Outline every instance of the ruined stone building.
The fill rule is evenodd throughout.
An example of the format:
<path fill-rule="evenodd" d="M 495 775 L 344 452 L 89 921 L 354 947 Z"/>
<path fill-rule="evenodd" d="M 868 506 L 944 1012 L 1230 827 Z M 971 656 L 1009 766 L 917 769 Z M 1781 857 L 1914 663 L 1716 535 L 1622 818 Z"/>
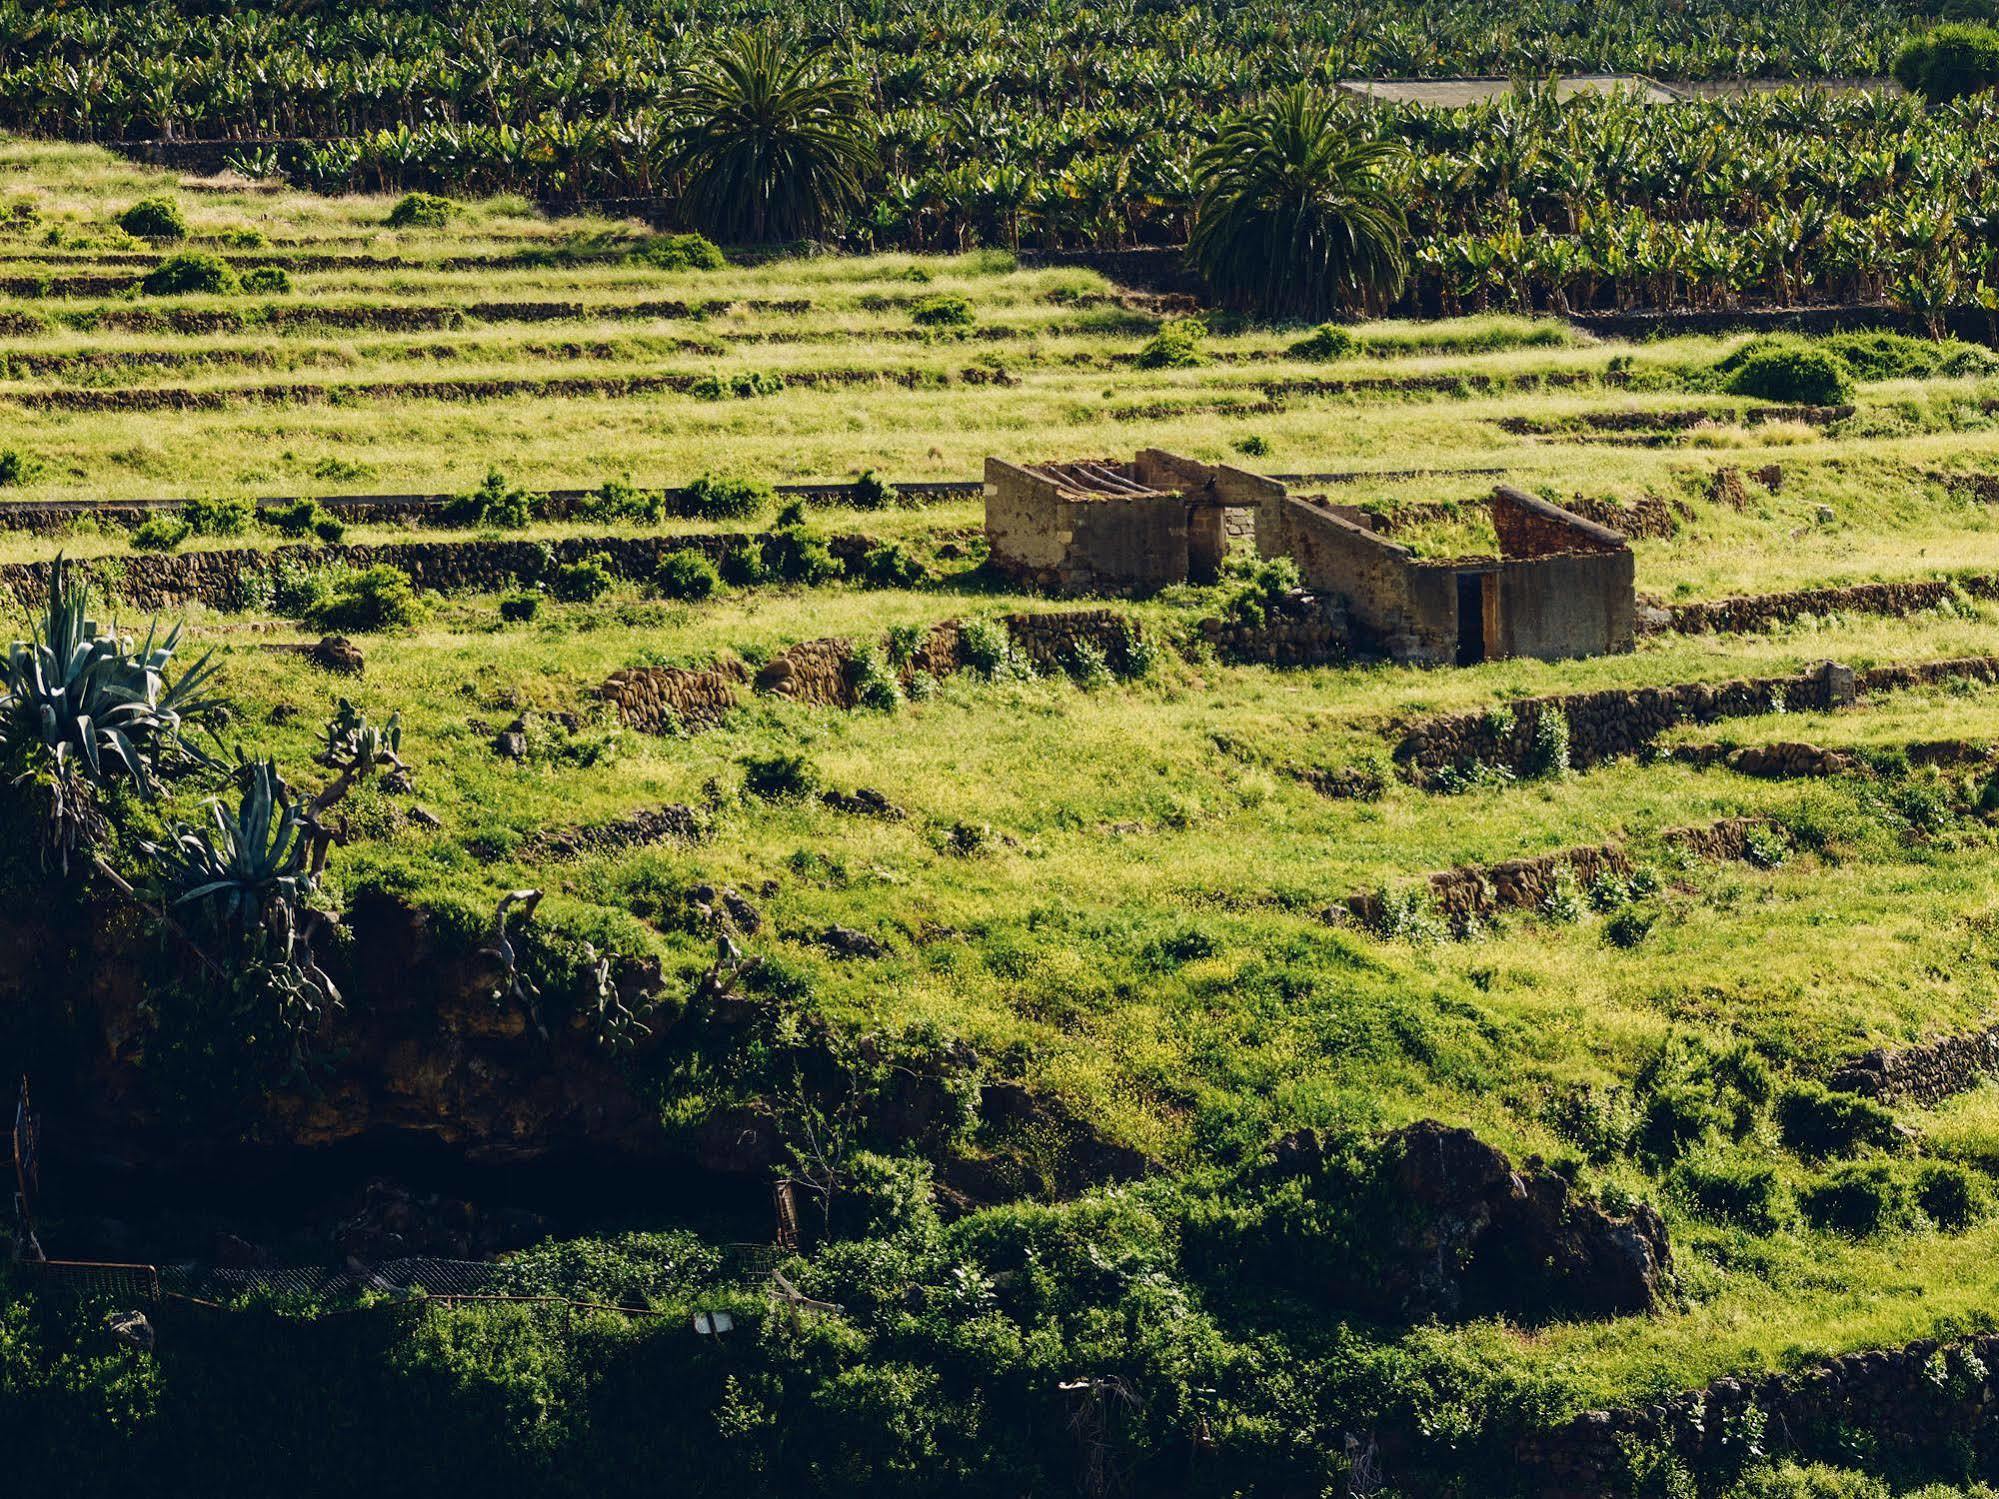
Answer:
<path fill-rule="evenodd" d="M 1128 464 L 1103 460 L 1025 466 L 988 458 L 984 491 L 993 568 L 1023 585 L 1057 593 L 1146 593 L 1174 583 L 1214 581 L 1231 546 L 1253 544 L 1261 556 L 1294 558 L 1307 588 L 1342 602 L 1356 647 L 1411 663 L 1460 664 L 1517 656 L 1553 660 L 1626 651 L 1633 645 L 1635 620 L 1634 558 L 1624 535 L 1512 487 L 1499 486 L 1490 502 L 1499 556 L 1425 559 L 1377 532 L 1364 510 L 1291 494 L 1281 482 L 1224 464 L 1211 465 L 1147 449 Z"/>

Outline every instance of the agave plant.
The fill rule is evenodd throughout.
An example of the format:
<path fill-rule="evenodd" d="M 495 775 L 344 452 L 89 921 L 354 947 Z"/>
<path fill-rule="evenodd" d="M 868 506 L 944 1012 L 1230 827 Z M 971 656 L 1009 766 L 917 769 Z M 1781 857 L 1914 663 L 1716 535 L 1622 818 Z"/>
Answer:
<path fill-rule="evenodd" d="M 223 705 L 207 692 L 218 670 L 207 654 L 171 683 L 166 676 L 181 641 L 178 624 L 161 638 L 155 626 L 140 645 L 91 619 L 88 580 L 58 557 L 52 568 L 43 619 L 30 625 L 30 638 L 10 646 L 0 687 L 0 759 L 15 781 L 41 784 L 48 799 L 43 854 L 56 854 L 66 870 L 70 853 L 93 834 L 94 790 L 127 782 L 145 797 L 154 793 L 160 768 L 172 755 L 209 763 L 182 735 L 187 726 L 213 722 Z"/>
<path fill-rule="evenodd" d="M 220 940 L 222 951 L 202 954 L 246 995 L 267 1000 L 280 1033 L 289 1038 L 295 1063 L 301 1057 L 303 1038 L 323 1011 L 340 1003 L 339 991 L 314 958 L 313 937 L 328 923 L 325 914 L 310 907 L 325 853 L 325 835 L 314 822 L 312 808 L 298 804 L 271 761 L 251 761 L 241 768 L 242 795 L 233 809 L 218 798 L 208 802 L 211 826 L 175 825 L 167 842 L 140 845 L 155 869 L 171 910 L 181 913 L 198 935 L 190 940 Z"/>

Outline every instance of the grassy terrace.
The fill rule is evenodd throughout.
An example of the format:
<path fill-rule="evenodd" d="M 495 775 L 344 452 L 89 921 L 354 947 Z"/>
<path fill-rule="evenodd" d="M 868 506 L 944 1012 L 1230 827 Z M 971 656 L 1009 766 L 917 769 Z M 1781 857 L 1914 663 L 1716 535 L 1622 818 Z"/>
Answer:
<path fill-rule="evenodd" d="M 1999 609 L 1979 604 L 1905 619 L 1821 618 L 1755 636 L 1650 637 L 1629 657 L 1426 672 L 1369 665 L 1278 673 L 1170 651 L 1146 680 L 1098 687 L 957 677 L 891 715 L 756 702 L 705 734 L 647 738 L 605 721 L 593 689 L 620 667 L 763 658 L 798 640 L 1045 606 L 982 586 L 961 558 L 920 589 L 735 589 L 690 606 L 626 583 L 593 605 L 545 602 L 535 623 L 502 628 L 493 597 L 440 598 L 412 632 L 359 638 L 368 672 L 352 687 L 266 646 L 312 638 L 296 620 L 193 609 L 191 638 L 218 651 L 239 710 L 231 734 L 293 766 L 310 764 L 337 691 L 403 722 L 424 828 L 402 798 L 364 787 L 345 807 L 357 836 L 332 856 L 333 894 L 381 886 L 429 904 L 487 912 L 505 889 L 545 886 L 544 918 L 694 980 L 713 950 L 679 918 L 692 886 L 777 884 L 760 947 L 801 973 L 836 1027 L 964 1037 L 1115 1139 L 1190 1171 L 1235 1143 L 1306 1125 L 1463 1122 L 1508 1151 L 1578 1159 L 1583 1181 L 1656 1201 L 1677 1245 L 1682 1293 L 1661 1315 L 1523 1331 L 1494 1321 L 1379 1335 L 1505 1399 L 1553 1411 L 1643 1398 L 1726 1373 L 1901 1340 L 1990 1315 L 1999 1226 L 1894 1228 L 1859 1240 L 1789 1219 L 1768 1233 L 1710 1222 L 1665 1167 L 1585 1148 L 1558 1105 L 1586 1089 L 1625 1108 L 1653 1059 L 1680 1056 L 1694 1076 L 1744 1042 L 1783 1080 L 1820 1077 L 1857 1051 L 1981 1025 L 1999 1008 L 1999 906 L 1989 826 L 1962 794 L 1934 821 L 1880 783 L 1767 781 L 1661 761 L 1436 796 L 1393 779 L 1379 801 L 1329 800 L 1297 773 L 1384 765 L 1399 722 L 1539 694 L 1999 653 Z M 1322 364 L 1285 353 L 1299 331 L 1214 331 L 1198 368 L 1138 368 L 1161 311 L 1078 270 L 1018 270 L 997 257 L 791 260 L 708 272 L 664 272 L 620 258 L 642 230 L 477 204 L 446 231 L 386 230 L 387 203 L 209 184 L 179 188 L 197 242 L 253 263 L 302 263 L 284 298 L 1 297 L 0 438 L 42 467 L 0 499 L 468 490 L 492 467 L 527 487 L 682 482 L 707 469 L 788 479 L 973 477 L 987 452 L 1031 459 L 1162 446 L 1275 471 L 1499 468 L 1527 488 L 1682 506 L 1679 534 L 1637 544 L 1640 589 L 1671 599 L 1999 568 L 1999 512 L 1943 478 L 1999 468 L 1995 375 L 1868 384 L 1850 421 L 1830 427 L 1737 422 L 1747 403 L 1680 387 L 1739 339 L 1617 345 L 1519 320 L 1358 330 L 1379 352 Z M 1409 888 L 1428 871 L 1621 841 L 1657 876 L 1640 941 L 1618 945 L 1606 910 L 1511 915 L 1471 942 L 1365 932 L 1323 914 L 1351 891 Z M 0 199 L 33 200 L 39 223 L 0 237 L 0 277 L 135 272 L 110 213 L 171 181 L 82 148 L 0 145 Z M 1883 695 L 1836 714 L 1783 714 L 1680 735 L 1889 748 L 1923 738 L 1999 739 L 1999 687 Z M 369 394 L 382 382 L 781 373 L 788 387 L 765 397 Z M 713 839 L 544 864 L 520 853 L 533 834 L 678 802 L 715 805 Z M 746 757 L 802 752 L 829 786 L 881 788 L 911 814 L 896 824 L 740 796 Z M 261 309 L 439 307 L 575 302 L 553 321 L 492 315 L 412 333 L 256 322 Z M 1697 407 L 1731 418 L 1648 446 L 1508 434 L 1500 420 Z M 1736 815 L 1773 818 L 1791 845 L 1772 868 L 1674 859 L 1659 834 Z M 1999 1174 L 1992 1097 L 1978 1093 L 1934 1113 L 1902 1110 L 1924 1152 Z M 976 505 L 812 513 L 812 526 L 903 539 L 923 555 L 979 521 Z M 1342 485 L 1338 497 L 1375 508 L 1479 497 L 1491 478 L 1449 475 Z M 51 393 L 159 390 L 230 395 L 214 410 L 74 411 L 47 405 Z M 124 533 L 83 529 L 61 539 L 0 532 L 0 561 L 125 554 Z M 1442 377 L 1516 388 L 1265 395 L 1271 381 Z M 1227 586 L 1129 606 L 1155 639 L 1186 642 Z M 1724 1149 L 1807 1187 L 1825 1169 L 1782 1150 L 1766 1119 Z M 806 938 L 836 923 L 878 937 L 888 957 L 837 961 Z M 129 330 L 129 313 L 246 314 L 231 331 Z M 1784 468 L 1739 508 L 1709 492 L 1717 466 Z M 523 711 L 540 725 L 524 764 L 495 756 L 491 735 Z M 963 296 L 969 327 L 920 328 L 914 301 Z M 1414 532 L 1420 548 L 1448 554 L 1481 534 L 1471 521 Z M 630 315 L 663 301 L 730 304 L 705 316 Z M 949 845 L 961 824 L 990 833 L 969 858 Z M 354 526 L 348 541 L 408 540 L 409 530 Z M 190 789 L 148 816 L 195 811 Z"/>

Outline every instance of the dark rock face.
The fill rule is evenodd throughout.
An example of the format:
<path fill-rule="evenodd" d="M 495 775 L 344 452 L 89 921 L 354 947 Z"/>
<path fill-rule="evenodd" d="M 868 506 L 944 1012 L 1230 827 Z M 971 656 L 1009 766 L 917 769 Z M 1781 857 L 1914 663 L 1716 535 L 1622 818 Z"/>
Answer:
<path fill-rule="evenodd" d="M 1497 1313 L 1531 1322 L 1556 1317 L 1600 1318 L 1639 1312 L 1654 1306 L 1672 1268 L 1664 1222 L 1643 1204 L 1628 1218 L 1617 1218 L 1574 1192 L 1567 1181 L 1532 1157 L 1520 1167 L 1468 1130 L 1422 1120 L 1389 1135 L 1383 1143 L 1387 1204 L 1391 1220 L 1371 1284 L 1342 1287 L 1345 1293 L 1408 1317 L 1458 1317 Z M 1275 1167 L 1284 1174 L 1315 1172 L 1323 1149 L 1311 1131 L 1303 1131 L 1276 1142 Z"/>
<path fill-rule="evenodd" d="M 1423 1120 L 1391 1135 L 1387 1145 L 1397 1156 L 1393 1174 L 1397 1194 L 1415 1210 L 1398 1246 L 1407 1252 L 1400 1299 L 1412 1309 L 1443 1314 L 1501 1311 L 1525 1317 L 1557 1316 L 1606 1317 L 1644 1311 L 1653 1305 L 1672 1264 L 1663 1222 L 1644 1204 L 1628 1219 L 1613 1218 L 1598 1205 L 1575 1196 L 1565 1179 L 1531 1159 L 1517 1172 L 1506 1156 L 1468 1131 Z"/>
<path fill-rule="evenodd" d="M 531 1243 L 546 1232 L 546 1222 L 535 1214 L 518 1211 L 485 1212 L 470 1202 L 429 1194 L 417 1194 L 396 1182 L 379 1179 L 367 1182 L 358 1211 L 339 1222 L 333 1237 L 336 1246 L 346 1257 L 369 1263 L 407 1256 L 433 1256 L 470 1260 Z"/>

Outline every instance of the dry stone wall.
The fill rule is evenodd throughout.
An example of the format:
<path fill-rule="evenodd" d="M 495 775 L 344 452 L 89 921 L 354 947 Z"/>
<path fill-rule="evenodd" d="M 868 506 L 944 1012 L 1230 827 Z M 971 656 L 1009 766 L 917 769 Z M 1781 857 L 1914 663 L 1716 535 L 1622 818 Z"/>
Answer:
<path fill-rule="evenodd" d="M 1633 1444 L 1670 1451 L 1700 1474 L 1728 1474 L 1744 1463 L 1750 1437 L 1771 1454 L 1842 1463 L 1850 1459 L 1850 1433 L 1865 1430 L 1878 1444 L 1880 1458 L 1918 1465 L 1965 1446 L 1982 1457 L 1991 1455 L 1996 1431 L 1990 1415 L 1999 1397 L 1999 1335 L 1989 1334 L 1951 1345 L 1921 1340 L 1895 1349 L 1854 1352 L 1797 1373 L 1717 1380 L 1705 1388 L 1643 1408 L 1587 1412 L 1564 1426 L 1524 1437 L 1515 1453 L 1527 1491 L 1541 1499 L 1592 1499 L 1633 1491 L 1629 1452 Z"/>
<path fill-rule="evenodd" d="M 1436 909 L 1455 927 L 1508 910 L 1537 910 L 1554 895 L 1565 872 L 1585 887 L 1604 875 L 1628 876 L 1636 866 L 1629 850 L 1620 844 L 1572 847 L 1537 857 L 1505 861 L 1491 865 L 1469 865 L 1431 874 L 1427 882 Z M 1738 861 L 1750 858 L 1752 833 L 1771 826 L 1759 818 L 1731 818 L 1708 825 L 1673 829 L 1661 835 L 1662 843 L 1714 861 Z M 1385 900 L 1382 891 L 1350 893 L 1341 904 L 1345 912 L 1363 925 L 1374 927 L 1385 918 Z"/>
<path fill-rule="evenodd" d="M 1999 599 L 1999 575 L 1981 574 L 1916 581 L 1879 583 L 1732 597 L 1666 606 L 1667 628 L 1684 633 L 1721 633 L 1750 631 L 1812 615 L 1855 613 L 1901 616 L 1936 607 L 1961 594 L 1980 599 Z"/>
<path fill-rule="evenodd" d="M 439 541 L 154 553 L 95 559 L 79 564 L 123 603 L 142 609 L 162 609 L 197 603 L 220 608 L 238 607 L 261 580 L 268 582 L 284 571 L 339 566 L 361 568 L 385 563 L 406 572 L 418 588 L 441 591 L 491 591 L 535 582 L 556 566 L 600 555 L 616 577 L 649 581 L 667 554 L 695 550 L 715 562 L 739 543 L 766 541 L 768 534 L 704 532 L 678 535 L 573 537 L 545 543 L 525 540 Z M 0 564 L 0 585 L 25 605 L 45 590 L 49 563 Z M 828 549 L 842 564 L 855 564 L 876 546 L 874 539 L 853 533 L 828 537 Z"/>
<path fill-rule="evenodd" d="M 1830 1079 L 1831 1087 L 1888 1102 L 1907 1102 L 1928 1106 L 1975 1087 L 1999 1071 L 1999 1027 L 1946 1037 L 1927 1044 L 1901 1049 L 1875 1049 L 1845 1065 Z"/>
<path fill-rule="evenodd" d="M 649 733 L 669 733 L 712 726 L 743 700 L 741 688 L 748 682 L 757 693 L 815 705 L 848 709 L 857 705 L 853 642 L 838 636 L 803 641 L 772 658 L 751 677 L 745 664 L 728 657 L 705 669 L 639 667 L 614 673 L 599 690 L 627 727 Z M 1044 675 L 1068 671 L 1080 646 L 1089 645 L 1115 664 L 1139 627 L 1117 611 L 1107 609 L 1056 613 L 1022 613 L 1002 617 L 1014 649 Z M 960 620 L 935 624 L 901 670 L 905 682 L 918 670 L 943 677 L 966 665 Z"/>

